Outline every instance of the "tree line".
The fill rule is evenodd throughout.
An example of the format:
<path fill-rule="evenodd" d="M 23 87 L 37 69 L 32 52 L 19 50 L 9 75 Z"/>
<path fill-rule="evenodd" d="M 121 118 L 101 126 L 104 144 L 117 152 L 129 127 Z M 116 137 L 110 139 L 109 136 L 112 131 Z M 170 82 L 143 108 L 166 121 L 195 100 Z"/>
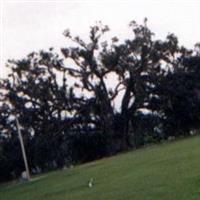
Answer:
<path fill-rule="evenodd" d="M 21 60 L 8 60 L 7 66 L 10 71 L 9 75 L 0 81 L 0 182 L 18 177 L 24 168 L 15 119 L 18 117 L 22 132 L 30 168 L 33 173 L 41 172 L 88 161 L 115 154 L 119 152 L 140 147 L 151 143 L 163 141 L 171 137 L 187 136 L 199 129 L 200 113 L 200 46 L 198 42 L 193 49 L 189 49 L 179 44 L 178 39 L 174 34 L 168 34 L 164 40 L 156 39 L 155 34 L 148 28 L 146 18 L 143 24 L 137 24 L 134 20 L 129 24 L 133 34 L 129 38 L 122 41 L 116 37 L 105 39 L 105 35 L 109 31 L 109 27 L 104 25 L 100 22 L 90 28 L 88 41 L 84 41 L 78 36 L 72 36 L 69 30 L 64 31 L 64 35 L 71 45 L 61 49 L 58 53 L 53 48 L 31 53 Z"/>

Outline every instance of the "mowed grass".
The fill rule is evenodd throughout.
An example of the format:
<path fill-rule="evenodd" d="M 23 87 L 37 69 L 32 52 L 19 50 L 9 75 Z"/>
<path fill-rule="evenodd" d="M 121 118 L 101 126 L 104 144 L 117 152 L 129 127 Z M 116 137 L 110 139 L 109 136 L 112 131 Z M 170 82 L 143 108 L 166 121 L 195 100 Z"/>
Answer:
<path fill-rule="evenodd" d="M 157 145 L 108 158 L 75 167 L 74 169 L 56 171 L 43 175 L 42 174 L 40 179 L 27 183 L 20 184 L 1 187 L 0 192 L 0 200 L 156 200 L 160 199 L 165 200 L 200 200 L 200 136 L 187 139 L 183 139 L 179 141 Z M 91 188 L 88 187 L 88 181 L 90 178 L 94 178 L 94 186 Z"/>

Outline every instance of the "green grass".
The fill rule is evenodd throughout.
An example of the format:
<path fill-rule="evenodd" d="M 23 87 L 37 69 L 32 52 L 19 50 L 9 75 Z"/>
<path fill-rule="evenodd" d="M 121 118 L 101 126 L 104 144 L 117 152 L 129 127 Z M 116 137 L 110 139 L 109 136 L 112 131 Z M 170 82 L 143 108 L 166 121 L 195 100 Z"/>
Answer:
<path fill-rule="evenodd" d="M 155 200 L 159 199 L 166 200 L 200 200 L 200 137 L 193 137 L 191 138 L 154 146 L 123 154 L 117 156 L 78 166 L 72 169 L 52 172 L 41 176 L 42 178 L 28 183 L 0 187 L 0 200 Z M 86 185 L 90 178 L 94 178 L 94 187 L 90 188 Z"/>

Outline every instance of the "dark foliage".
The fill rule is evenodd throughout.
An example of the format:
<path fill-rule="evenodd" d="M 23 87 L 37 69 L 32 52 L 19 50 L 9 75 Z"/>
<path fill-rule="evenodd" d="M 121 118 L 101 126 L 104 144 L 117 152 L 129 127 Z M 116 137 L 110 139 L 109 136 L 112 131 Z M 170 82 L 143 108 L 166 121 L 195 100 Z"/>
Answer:
<path fill-rule="evenodd" d="M 73 37 L 68 30 L 64 32 L 64 36 L 75 44 L 71 47 L 62 48 L 58 54 L 51 48 L 47 51 L 33 52 L 23 59 L 19 60 L 8 60 L 8 66 L 11 71 L 8 77 L 0 81 L 0 181 L 18 177 L 24 168 L 15 120 L 18 116 L 25 145 L 29 165 L 32 173 L 36 173 L 96 159 L 122 151 L 161 141 L 171 136 L 178 137 L 188 135 L 194 130 L 199 129 L 200 115 L 200 68 L 199 45 L 195 45 L 195 50 L 189 50 L 179 45 L 177 37 L 173 34 L 169 34 L 165 40 L 156 40 L 154 35 L 148 27 L 146 18 L 143 25 L 138 25 L 134 20 L 130 24 L 133 34 L 133 38 L 120 42 L 116 36 L 109 41 L 104 41 L 104 35 L 110 29 L 100 23 L 90 28 L 89 41 L 84 41 L 79 37 Z"/>

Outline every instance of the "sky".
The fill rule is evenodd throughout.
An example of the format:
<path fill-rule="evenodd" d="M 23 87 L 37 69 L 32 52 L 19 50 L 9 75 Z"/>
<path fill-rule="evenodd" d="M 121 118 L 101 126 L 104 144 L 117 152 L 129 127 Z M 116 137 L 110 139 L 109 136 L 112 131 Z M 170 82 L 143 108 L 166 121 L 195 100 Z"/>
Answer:
<path fill-rule="evenodd" d="M 181 44 L 191 49 L 195 43 L 200 41 L 200 0 L 100 0 L 64 0 L 66 1 L 52 0 L 0 0 L 0 77 L 6 77 L 8 71 L 5 67 L 5 64 L 8 59 L 19 59 L 24 57 L 30 52 L 53 47 L 57 49 L 67 46 L 67 41 L 62 32 L 69 27 L 73 35 L 78 35 L 85 39 L 87 38 L 90 26 L 95 24 L 96 21 L 101 21 L 110 27 L 112 35 L 116 35 L 122 38 L 128 37 L 131 33 L 128 28 L 128 24 L 132 20 L 142 23 L 144 18 L 148 17 L 148 25 L 155 34 L 157 38 L 163 38 L 169 33 L 175 33 L 178 37 Z"/>

